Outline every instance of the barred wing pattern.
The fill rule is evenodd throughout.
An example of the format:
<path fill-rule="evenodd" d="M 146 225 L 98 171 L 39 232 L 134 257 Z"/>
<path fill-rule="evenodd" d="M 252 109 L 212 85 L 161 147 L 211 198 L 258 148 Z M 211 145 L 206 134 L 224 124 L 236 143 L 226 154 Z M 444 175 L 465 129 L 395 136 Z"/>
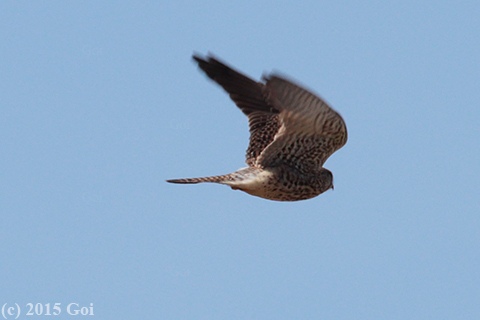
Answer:
<path fill-rule="evenodd" d="M 238 72 L 216 59 L 210 56 L 205 59 L 195 55 L 192 57 L 198 64 L 201 69 L 205 72 L 207 76 L 218 84 L 227 92 L 235 103 L 248 118 L 249 122 L 250 142 L 247 150 L 246 159 L 247 165 L 252 166 L 256 163 L 256 159 L 267 146 L 272 142 L 279 128 L 278 113 L 280 112 L 267 102 L 265 92 L 265 85 L 255 81 Z"/>
<path fill-rule="evenodd" d="M 294 167 L 302 172 L 315 172 L 321 169 L 326 160 L 337 150 L 341 148 L 347 142 L 347 132 L 345 123 L 340 115 L 335 111 L 324 101 L 312 93 L 277 75 L 263 78 L 266 80 L 266 88 L 269 93 L 268 100 L 275 108 L 280 111 L 279 117 L 280 127 L 272 142 L 262 153 L 258 159 L 258 163 L 264 167 L 274 167 L 284 164 L 290 167 Z"/>

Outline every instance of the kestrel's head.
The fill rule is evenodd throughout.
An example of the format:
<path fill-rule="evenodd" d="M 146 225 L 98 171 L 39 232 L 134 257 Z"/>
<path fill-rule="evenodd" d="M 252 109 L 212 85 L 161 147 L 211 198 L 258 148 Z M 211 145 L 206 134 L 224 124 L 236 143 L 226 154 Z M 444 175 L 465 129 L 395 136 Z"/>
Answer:
<path fill-rule="evenodd" d="M 323 168 L 323 169 L 320 173 L 320 180 L 322 185 L 321 187 L 322 193 L 329 190 L 330 189 L 334 189 L 333 180 L 333 176 L 332 172 L 327 169 Z"/>

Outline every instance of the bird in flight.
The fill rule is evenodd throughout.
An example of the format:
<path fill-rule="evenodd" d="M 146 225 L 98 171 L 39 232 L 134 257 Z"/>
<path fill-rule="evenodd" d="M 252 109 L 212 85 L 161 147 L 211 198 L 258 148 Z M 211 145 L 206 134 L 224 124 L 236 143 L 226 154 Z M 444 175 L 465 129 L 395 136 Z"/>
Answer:
<path fill-rule="evenodd" d="M 221 86 L 240 109 L 248 117 L 250 136 L 249 145 L 246 154 L 246 167 L 229 174 L 200 178 L 166 180 L 171 183 L 190 184 L 209 182 L 227 185 L 236 190 L 240 190 L 252 195 L 271 200 L 282 201 L 295 201 L 313 198 L 334 187 L 332 172 L 322 167 L 326 160 L 347 142 L 347 131 L 345 122 L 340 115 L 318 96 L 278 74 L 263 75 L 262 82 L 257 82 L 238 72 L 211 55 L 204 58 L 193 54 L 193 58 L 208 77 Z"/>

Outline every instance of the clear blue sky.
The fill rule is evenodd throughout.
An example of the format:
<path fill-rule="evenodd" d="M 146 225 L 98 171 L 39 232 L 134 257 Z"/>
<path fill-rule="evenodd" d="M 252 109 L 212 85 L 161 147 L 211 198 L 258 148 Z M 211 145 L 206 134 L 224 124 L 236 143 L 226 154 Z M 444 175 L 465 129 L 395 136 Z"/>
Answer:
<path fill-rule="evenodd" d="M 68 303 L 94 304 L 95 319 L 454 319 L 480 319 L 480 2 L 468 1 L 179 1 L 153 3 L 113 1 L 12 1 L 0 3 L 0 135 L 1 139 L 0 174 L 0 303 L 61 303 L 64 312 L 56 319 L 70 319 L 65 310 Z M 256 79 L 265 71 L 280 70 L 322 95 L 346 119 L 350 141 L 324 165 L 335 174 L 335 190 L 308 201 L 285 204 L 256 198 L 224 186 L 207 184 L 186 186 L 167 184 L 164 179 L 222 174 L 243 167 L 248 138 L 247 120 L 221 89 L 199 72 L 190 57 L 194 51 L 205 54 L 209 51 Z"/>

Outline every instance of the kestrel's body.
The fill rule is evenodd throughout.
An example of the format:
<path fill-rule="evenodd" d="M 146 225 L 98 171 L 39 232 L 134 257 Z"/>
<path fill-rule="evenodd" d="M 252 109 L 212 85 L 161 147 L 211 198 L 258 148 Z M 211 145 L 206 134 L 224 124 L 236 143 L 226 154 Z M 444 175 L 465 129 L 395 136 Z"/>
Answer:
<path fill-rule="evenodd" d="M 231 174 L 201 178 L 166 180 L 173 183 L 192 183 L 211 182 L 224 184 L 262 198 L 280 201 L 294 201 L 312 198 L 333 187 L 333 174 L 322 166 L 330 155 L 343 146 L 347 140 L 347 130 L 343 119 L 319 97 L 278 75 L 263 76 L 265 83 L 257 82 L 239 73 L 211 56 L 204 59 L 194 56 L 200 67 L 209 77 L 220 85 L 229 93 L 231 98 L 248 118 L 250 130 L 250 141 L 246 157 L 247 168 L 243 168 Z"/>

